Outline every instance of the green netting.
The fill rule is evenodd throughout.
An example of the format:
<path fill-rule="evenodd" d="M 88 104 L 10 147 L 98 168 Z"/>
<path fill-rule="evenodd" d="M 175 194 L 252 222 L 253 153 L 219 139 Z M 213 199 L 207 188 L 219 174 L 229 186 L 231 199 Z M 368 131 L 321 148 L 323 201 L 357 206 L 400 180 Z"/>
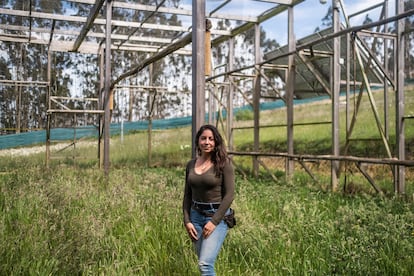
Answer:
<path fill-rule="evenodd" d="M 39 144 L 44 144 L 46 140 L 46 133 L 45 129 L 40 131 L 26 132 L 25 133 L 6 135 L 0 136 L 0 149 L 14 148 L 23 146 L 27 146 Z M 87 126 L 85 127 L 79 127 L 75 129 L 71 128 L 56 128 L 51 130 L 51 140 L 58 141 L 76 140 L 87 137 L 98 137 L 98 129 L 93 126 Z M 192 120 L 191 115 L 187 117 L 173 118 L 167 119 L 153 120 L 153 129 L 164 129 L 182 127 L 191 125 Z M 124 134 L 134 131 L 148 129 L 148 121 L 141 121 L 137 122 L 130 122 L 111 124 L 110 129 L 110 134 L 115 135 L 120 134 L 122 128 Z M 260 105 L 260 110 L 270 110 L 285 107 L 285 103 L 281 100 L 262 103 Z M 327 96 L 321 96 L 321 97 L 297 100 L 293 101 L 295 105 L 318 101 L 330 98 Z M 246 109 L 251 109 L 250 105 L 233 110 L 235 111 Z M 224 119 L 226 116 L 225 112 L 222 113 Z"/>
<path fill-rule="evenodd" d="M 45 129 L 40 131 L 37 131 L 6 135 L 0 136 L 0 149 L 4 149 L 40 144 L 44 144 L 46 140 L 46 133 Z M 93 126 L 85 126 L 87 127 L 67 128 L 56 128 L 51 130 L 51 140 L 55 141 L 76 140 L 87 137 L 98 137 L 99 132 L 97 128 Z M 128 122 L 115 124 L 111 124 L 110 129 L 110 135 L 116 135 L 121 133 L 121 128 L 126 133 L 133 131 L 148 129 L 148 121 L 142 121 L 138 122 Z M 153 120 L 153 129 L 163 129 L 187 126 L 191 124 L 191 117 L 183 117 L 181 118 L 177 118 L 158 120 Z"/>

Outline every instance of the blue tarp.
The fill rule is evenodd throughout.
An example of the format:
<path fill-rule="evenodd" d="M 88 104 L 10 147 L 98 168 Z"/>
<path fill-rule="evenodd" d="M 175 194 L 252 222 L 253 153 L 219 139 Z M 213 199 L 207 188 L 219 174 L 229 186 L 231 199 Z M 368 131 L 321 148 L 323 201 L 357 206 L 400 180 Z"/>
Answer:
<path fill-rule="evenodd" d="M 45 129 L 40 131 L 26 132 L 25 133 L 5 135 L 0 136 L 0 149 L 13 148 L 23 146 L 28 146 L 38 144 L 44 144 L 46 140 L 46 133 Z M 98 137 L 98 131 L 96 127 L 92 126 L 85 127 L 77 127 L 76 129 L 70 128 L 56 128 L 51 130 L 51 140 L 72 140 L 87 137 Z M 182 127 L 191 125 L 192 119 L 192 116 L 187 117 L 173 118 L 167 119 L 153 120 L 153 129 L 164 129 Z M 148 129 L 148 121 L 139 121 L 137 122 L 127 122 L 123 123 L 123 129 L 124 133 L 140 130 L 144 130 Z M 260 111 L 267 110 L 277 109 L 285 106 L 285 103 L 281 100 L 262 103 L 260 105 Z M 295 105 L 318 101 L 330 98 L 327 96 L 322 96 L 313 98 L 298 100 L 293 101 Z M 111 124 L 110 129 L 110 135 L 121 134 L 121 123 Z M 233 110 L 236 114 L 237 110 L 251 109 L 250 105 Z M 222 116 L 226 116 L 225 111 Z"/>
<path fill-rule="evenodd" d="M 46 130 L 39 130 L 41 131 L 36 131 L 17 134 L 4 135 L 0 136 L 0 149 L 14 148 L 16 147 L 33 145 L 38 144 L 44 144 L 46 140 Z M 86 126 L 88 127 L 66 128 L 57 128 L 51 129 L 51 140 L 72 140 L 87 137 L 98 137 L 98 129 L 93 126 Z M 177 118 L 157 120 L 153 120 L 153 129 L 162 129 L 173 128 L 191 125 L 191 117 L 183 117 L 181 118 Z M 127 122 L 123 123 L 123 129 L 124 133 L 139 130 L 144 130 L 148 129 L 148 121 L 140 121 L 138 122 Z M 120 123 L 110 125 L 110 134 L 113 135 L 120 134 L 122 127 Z"/>

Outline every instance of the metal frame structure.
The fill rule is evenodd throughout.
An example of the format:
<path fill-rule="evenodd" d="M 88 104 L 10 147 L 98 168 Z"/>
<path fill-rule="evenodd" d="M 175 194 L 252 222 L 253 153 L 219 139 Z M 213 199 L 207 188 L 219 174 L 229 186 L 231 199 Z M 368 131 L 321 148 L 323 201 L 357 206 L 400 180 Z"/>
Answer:
<path fill-rule="evenodd" d="M 403 75 L 404 61 L 404 48 L 403 19 L 412 15 L 413 11 L 402 11 L 403 2 L 396 0 L 397 11 L 395 16 L 388 18 L 388 0 L 368 9 L 382 7 L 381 18 L 377 21 L 369 24 L 351 27 L 342 0 L 333 0 L 332 4 L 333 8 L 333 27 L 314 36 L 295 43 L 294 39 L 289 39 L 288 45 L 266 55 L 264 61 L 256 60 L 254 65 L 226 72 L 209 78 L 212 81 L 225 75 L 229 82 L 227 87 L 231 87 L 233 77 L 248 69 L 254 68 L 256 73 L 253 94 L 254 125 L 252 126 L 254 134 L 254 152 L 230 152 L 234 155 L 253 156 L 253 172 L 257 175 L 259 163 L 268 171 L 264 163 L 259 160 L 260 157 L 282 157 L 286 159 L 286 176 L 291 177 L 293 170 L 293 161 L 297 161 L 312 177 L 310 170 L 304 162 L 318 160 L 329 160 L 331 164 L 331 182 L 333 191 L 338 188 L 339 177 L 343 164 L 347 162 L 354 162 L 362 174 L 378 193 L 382 192 L 371 176 L 363 169 L 363 164 L 388 164 L 393 168 L 395 193 L 405 193 L 405 168 L 414 166 L 414 162 L 405 158 L 404 123 L 410 116 L 404 116 L 404 79 Z M 307 92 L 327 94 L 331 98 L 332 108 L 332 155 L 318 156 L 294 154 L 293 141 L 294 117 L 293 98 L 307 97 Z M 274 89 L 286 105 L 287 148 L 289 152 L 275 154 L 258 152 L 260 127 L 259 110 L 258 104 L 261 92 L 260 79 L 266 77 L 262 70 L 270 65 L 274 65 L 277 70 L 284 69 L 286 73 L 281 75 L 286 87 L 286 94 L 282 96 L 278 89 Z M 365 89 L 368 95 L 377 126 L 387 153 L 386 157 L 377 159 L 348 156 L 347 151 L 350 143 L 357 112 L 351 117 L 349 100 L 351 76 L 355 85 L 357 79 L 362 79 L 358 83 L 359 90 L 358 105 Z M 396 93 L 396 134 L 398 142 L 396 153 L 391 152 L 387 123 L 383 127 L 371 89 L 372 82 L 384 86 L 384 91 L 388 92 L 388 86 L 392 85 Z M 387 59 L 383 65 L 377 60 L 374 53 L 362 40 L 360 36 L 371 36 L 375 38 L 373 48 L 378 38 L 394 43 L 394 56 L 397 56 L 398 63 L 396 66 L 398 73 L 394 74 L 388 71 Z M 340 151 L 339 119 L 340 97 L 340 91 L 346 91 L 347 95 L 346 105 L 347 113 L 346 140 L 342 155 Z M 380 31 L 380 27 L 394 21 L 398 21 L 398 30 L 396 35 L 385 31 Z M 288 35 L 293 34 L 293 9 L 289 6 L 288 19 Z M 311 86 L 304 73 L 311 75 L 311 79 L 316 81 L 319 85 Z M 346 26 L 341 26 L 339 19 L 340 12 L 346 18 Z M 387 103 L 384 109 L 385 122 L 389 122 Z M 357 74 L 353 75 L 350 70 L 351 65 L 358 68 Z M 228 139 L 231 143 L 233 133 L 229 132 Z M 351 57 L 350 52 L 351 47 L 356 57 Z M 388 94 L 384 94 L 384 101 L 387 102 Z M 368 30 L 374 27 L 378 29 L 374 32 Z M 260 34 L 256 30 L 256 42 Z M 344 57 L 345 57 L 347 64 L 343 64 Z M 329 61 L 324 63 L 319 60 Z M 235 128 L 229 127 L 230 131 Z M 229 119 L 227 123 L 232 124 Z"/>
<path fill-rule="evenodd" d="M 206 12 L 206 0 L 192 0 L 192 9 L 165 7 L 165 1 L 156 1 L 156 5 L 145 5 L 112 0 L 66 0 L 70 2 L 90 6 L 89 16 L 73 16 L 32 10 L 31 1 L 28 10 L 15 10 L 0 8 L 0 15 L 30 18 L 30 26 L 1 25 L 0 41 L 42 44 L 48 46 L 49 58 L 48 72 L 49 103 L 59 100 L 52 95 L 50 80 L 50 52 L 61 51 L 98 54 L 100 58 L 101 89 L 95 100 L 100 103 L 96 110 L 71 110 L 61 104 L 59 110 L 49 106 L 48 117 L 55 113 L 94 113 L 100 116 L 102 140 L 100 140 L 100 157 L 105 173 L 109 173 L 109 125 L 111 118 L 111 98 L 117 85 L 123 80 L 138 73 L 154 62 L 172 53 L 192 55 L 193 137 L 206 116 L 206 97 L 209 107 L 220 106 L 227 110 L 226 136 L 230 151 L 234 155 L 253 155 L 253 172 L 257 174 L 260 163 L 260 156 L 268 156 L 272 154 L 258 152 L 260 140 L 260 109 L 262 82 L 266 80 L 276 96 L 286 103 L 287 153 L 273 154 L 286 159 L 286 174 L 289 178 L 293 173 L 295 160 L 307 169 L 304 161 L 317 159 L 330 160 L 332 189 L 337 190 L 341 161 L 371 162 L 383 162 L 395 166 L 395 191 L 403 194 L 405 190 L 405 166 L 413 166 L 414 162 L 405 158 L 404 122 L 408 118 L 404 113 L 404 18 L 414 14 L 413 10 L 403 11 L 404 0 L 395 0 L 397 10 L 395 16 L 388 17 L 388 0 L 382 3 L 383 11 L 382 18 L 375 22 L 361 26 L 340 25 L 340 14 L 348 20 L 342 0 L 332 0 L 333 14 L 333 27 L 315 36 L 296 41 L 294 34 L 294 8 L 304 0 L 254 0 L 271 4 L 271 8 L 256 16 L 244 16 L 219 12 L 233 2 L 229 0 L 224 0 L 213 10 Z M 350 71 L 351 65 L 359 69 L 363 80 L 360 84 L 361 93 L 365 88 L 370 95 L 370 83 L 372 79 L 383 84 L 385 92 L 391 84 L 396 92 L 396 129 L 398 144 L 396 153 L 387 150 L 389 156 L 384 160 L 363 159 L 340 155 L 339 118 L 339 98 L 341 90 L 345 87 L 348 94 L 352 75 Z M 328 156 L 299 156 L 294 153 L 294 99 L 304 97 L 309 93 L 316 94 L 320 93 L 330 96 L 332 105 L 332 154 Z M 254 85 L 251 93 L 253 110 L 254 152 L 244 153 L 233 151 L 233 98 L 235 93 L 241 91 L 235 79 L 239 77 L 252 78 Z M 206 77 L 205 59 L 206 19 L 224 19 L 241 21 L 239 25 L 229 31 L 211 29 L 211 47 L 216 47 L 222 43 L 229 43 L 228 64 L 224 72 Z M 287 12 L 287 24 L 288 44 L 263 56 L 260 51 L 260 23 Z M 397 61 L 396 72 L 393 76 L 387 72 L 388 66 L 379 63 L 359 37 L 367 34 L 394 42 Z M 255 30 L 255 64 L 237 69 L 234 64 L 234 38 L 252 28 Z M 111 52 L 119 50 L 149 53 L 148 57 L 116 78 L 111 75 Z M 192 17 L 191 26 L 177 26 L 147 23 L 157 13 Z M 148 15 L 140 22 L 127 22 L 112 17 L 113 8 L 144 12 Z M 266 75 L 266 70 L 277 71 L 285 86 L 285 94 L 273 86 Z M 397 35 L 381 31 L 368 33 L 366 29 L 382 26 L 392 22 L 398 22 Z M 168 38 L 142 35 L 155 29 L 173 33 Z M 213 105 L 216 86 L 220 81 L 226 95 L 223 102 L 217 96 Z M 386 148 L 388 144 L 387 129 L 376 120 Z M 349 52 L 352 38 L 357 50 L 357 59 L 351 59 Z M 64 21 L 78 27 L 71 30 L 56 27 Z M 351 135 L 354 118 L 348 118 L 347 134 Z M 49 22 L 49 28 L 40 27 L 31 21 Z M 127 34 L 117 34 L 116 29 L 127 28 Z M 49 157 L 50 130 L 49 128 L 46 146 Z M 376 107 L 370 96 L 374 113 Z M 345 54 L 347 63 L 342 63 Z M 192 43 L 192 49 L 185 48 Z M 311 87 L 308 83 L 318 83 Z"/>

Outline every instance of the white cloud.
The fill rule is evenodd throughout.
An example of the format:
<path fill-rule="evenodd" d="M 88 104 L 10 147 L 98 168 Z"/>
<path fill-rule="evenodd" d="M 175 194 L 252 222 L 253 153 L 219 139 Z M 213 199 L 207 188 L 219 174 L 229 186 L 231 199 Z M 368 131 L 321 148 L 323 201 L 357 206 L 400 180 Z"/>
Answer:
<path fill-rule="evenodd" d="M 327 0 L 327 4 L 321 4 L 319 0 L 306 0 L 294 7 L 294 27 L 296 39 L 302 38 L 312 34 L 316 28 L 321 26 L 323 17 L 327 14 L 329 8 L 332 4 L 332 0 Z M 236 14 L 246 16 L 257 16 L 274 5 L 274 4 L 257 1 L 247 0 L 239 0 L 230 2 L 218 12 L 228 14 Z M 266 21 L 262 25 L 267 34 L 267 38 L 275 39 L 282 45 L 287 43 L 287 11 Z M 346 15 L 351 15 L 357 12 L 384 2 L 381 0 L 342 0 Z M 207 13 L 225 1 L 222 0 L 206 0 L 206 9 Z M 351 25 L 361 25 L 368 12 L 363 13 L 351 19 Z M 369 17 L 375 21 L 379 19 L 381 8 L 377 8 L 369 12 Z M 390 16 L 395 14 L 395 5 L 394 1 L 389 1 L 388 8 Z M 192 0 L 184 0 L 185 8 L 191 9 Z M 190 17 L 185 19 L 191 21 Z"/>
<path fill-rule="evenodd" d="M 313 33 L 317 27 L 321 26 L 323 17 L 327 14 L 329 8 L 332 4 L 332 0 L 328 0 L 326 4 L 321 4 L 319 0 L 308 0 L 299 4 L 294 7 L 294 25 L 296 40 L 307 36 Z M 269 38 L 274 38 L 282 45 L 287 43 L 287 14 L 281 14 L 264 23 L 263 26 L 265 29 Z M 351 0 L 347 1 L 343 1 L 345 13 L 348 16 L 376 5 L 384 2 L 379 0 L 367 0 L 363 1 L 359 0 Z M 369 12 L 365 12 L 352 19 L 351 24 L 353 26 L 362 24 L 363 21 L 368 13 L 370 18 L 375 21 L 379 20 L 379 16 L 381 12 L 381 7 L 374 9 Z M 388 11 L 390 16 L 395 14 L 395 5 L 394 1 L 389 1 Z"/>

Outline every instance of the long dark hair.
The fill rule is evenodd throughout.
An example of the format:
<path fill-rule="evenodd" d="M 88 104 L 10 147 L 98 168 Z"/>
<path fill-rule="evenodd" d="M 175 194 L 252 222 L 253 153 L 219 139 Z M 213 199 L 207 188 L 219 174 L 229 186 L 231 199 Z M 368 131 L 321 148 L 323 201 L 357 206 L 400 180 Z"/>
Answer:
<path fill-rule="evenodd" d="M 201 126 L 196 135 L 195 140 L 195 149 L 198 155 L 200 156 L 201 154 L 201 150 L 199 146 L 199 139 L 204 130 L 208 130 L 212 131 L 214 137 L 215 143 L 215 147 L 211 157 L 212 162 L 213 162 L 216 175 L 219 176 L 223 171 L 223 169 L 225 165 L 228 160 L 228 156 L 226 148 L 225 143 L 221 135 L 215 126 L 208 124 Z"/>

